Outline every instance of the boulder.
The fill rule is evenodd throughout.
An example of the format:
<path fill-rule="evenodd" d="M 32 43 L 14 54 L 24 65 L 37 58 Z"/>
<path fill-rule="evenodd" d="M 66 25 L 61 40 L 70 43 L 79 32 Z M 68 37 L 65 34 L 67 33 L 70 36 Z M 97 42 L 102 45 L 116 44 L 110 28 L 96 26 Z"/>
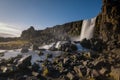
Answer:
<path fill-rule="evenodd" d="M 50 54 L 45 55 L 48 57 L 46 58 L 52 58 L 53 56 L 53 55 L 49 53 Z"/>
<path fill-rule="evenodd" d="M 37 71 L 35 72 L 39 71 L 40 67 L 38 64 L 34 63 L 31 67 L 32 67 L 32 71 Z"/>
<path fill-rule="evenodd" d="M 91 72 L 91 76 L 93 77 L 97 77 L 100 76 L 99 72 L 97 70 L 93 69 Z"/>
<path fill-rule="evenodd" d="M 117 68 L 111 67 L 111 71 L 110 76 L 115 80 L 120 80 L 120 68 Z"/>
<path fill-rule="evenodd" d="M 69 40 L 68 42 L 61 44 L 59 45 L 61 45 L 59 49 L 59 50 L 67 52 L 77 51 L 77 46 L 71 42 Z"/>
<path fill-rule="evenodd" d="M 32 75 L 36 77 L 40 74 L 38 72 L 34 72 L 33 70 Z"/>
<path fill-rule="evenodd" d="M 75 75 L 70 72 L 69 73 L 68 71 L 67 76 L 69 80 L 74 80 Z"/>
<path fill-rule="evenodd" d="M 41 51 L 39 51 L 38 54 L 40 56 L 44 55 L 45 54 Z"/>
<path fill-rule="evenodd" d="M 31 65 L 31 60 L 32 56 L 30 55 L 26 55 L 28 56 L 25 56 L 19 60 L 17 65 L 16 66 L 21 69 L 24 68 L 26 68 Z"/>
<path fill-rule="evenodd" d="M 100 75 L 105 75 L 107 72 L 109 70 L 103 67 L 101 70 L 99 70 Z"/>
<path fill-rule="evenodd" d="M 32 50 L 39 50 L 39 47 L 37 45 L 33 45 L 31 46 Z"/>
<path fill-rule="evenodd" d="M 85 39 L 84 39 L 80 42 L 82 46 L 88 49 L 90 49 L 96 51 L 102 52 L 104 48 L 105 49 L 106 48 L 106 44 L 102 41 L 102 39 L 93 38 L 89 40 Z"/>
<path fill-rule="evenodd" d="M 76 74 L 80 77 L 83 77 L 82 71 L 80 70 L 80 66 L 74 66 L 74 70 Z"/>
<path fill-rule="evenodd" d="M 29 51 L 28 48 L 24 47 L 21 49 L 21 53 L 27 53 Z"/>
<path fill-rule="evenodd" d="M 3 57 L 4 56 L 4 52 L 0 52 L 0 57 Z"/>

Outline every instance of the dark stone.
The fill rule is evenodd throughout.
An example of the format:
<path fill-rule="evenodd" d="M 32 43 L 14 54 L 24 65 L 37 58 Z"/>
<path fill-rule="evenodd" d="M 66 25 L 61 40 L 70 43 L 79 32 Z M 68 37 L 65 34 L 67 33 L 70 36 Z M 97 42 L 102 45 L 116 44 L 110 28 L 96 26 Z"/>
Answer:
<path fill-rule="evenodd" d="M 102 52 L 104 48 L 105 49 L 106 48 L 106 44 L 100 39 L 97 39 L 93 38 L 89 40 L 83 39 L 85 40 L 81 41 L 81 45 L 84 47 L 95 51 Z"/>
<path fill-rule="evenodd" d="M 32 66 L 32 71 L 37 71 L 35 72 L 39 71 L 40 66 L 38 64 L 34 63 Z"/>
<path fill-rule="evenodd" d="M 47 58 L 52 58 L 54 56 L 51 54 L 47 54 Z"/>
<path fill-rule="evenodd" d="M 29 55 L 30 56 L 25 56 L 19 60 L 17 65 L 16 66 L 21 69 L 27 68 L 27 67 L 31 65 L 31 58 L 33 58 Z"/>
<path fill-rule="evenodd" d="M 39 47 L 36 45 L 32 45 L 31 49 L 32 47 L 32 50 L 39 50 Z"/>
<path fill-rule="evenodd" d="M 77 50 L 77 46 L 74 44 L 70 42 L 65 42 L 67 43 L 61 44 L 60 49 L 62 51 L 69 52 L 76 51 Z"/>
<path fill-rule="evenodd" d="M 0 55 L 0 57 L 3 57 L 4 56 L 4 52 L 1 52 Z"/>
<path fill-rule="evenodd" d="M 28 48 L 24 47 L 21 49 L 21 53 L 27 53 L 29 51 Z"/>

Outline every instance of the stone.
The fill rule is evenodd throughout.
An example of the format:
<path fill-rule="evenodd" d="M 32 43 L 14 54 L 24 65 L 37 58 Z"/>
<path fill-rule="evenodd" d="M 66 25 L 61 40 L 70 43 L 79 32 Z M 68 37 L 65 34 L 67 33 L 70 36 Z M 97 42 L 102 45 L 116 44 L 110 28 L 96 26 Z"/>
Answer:
<path fill-rule="evenodd" d="M 25 68 L 31 65 L 31 60 L 32 56 L 31 55 L 27 55 L 23 57 L 19 60 L 17 65 L 16 66 L 21 69 L 21 68 Z"/>
<path fill-rule="evenodd" d="M 29 51 L 28 48 L 24 47 L 21 49 L 21 53 L 27 53 Z"/>
<path fill-rule="evenodd" d="M 88 62 L 87 61 L 83 61 L 83 65 L 86 66 Z"/>
<path fill-rule="evenodd" d="M 66 62 L 70 59 L 68 58 L 64 58 L 63 61 L 64 64 L 66 64 Z"/>
<path fill-rule="evenodd" d="M 67 42 L 61 42 L 59 50 L 67 52 L 76 51 L 77 51 L 77 46 L 70 41 L 65 41 Z"/>
<path fill-rule="evenodd" d="M 40 74 L 38 72 L 34 72 L 33 70 L 32 75 L 36 77 Z"/>
<path fill-rule="evenodd" d="M 60 76 L 60 72 L 52 67 L 49 67 L 48 70 L 48 76 L 54 78 L 58 78 Z"/>
<path fill-rule="evenodd" d="M 32 66 L 32 71 L 37 71 L 35 72 L 39 71 L 40 67 L 38 64 L 34 63 Z"/>
<path fill-rule="evenodd" d="M 91 76 L 93 77 L 97 77 L 100 76 L 99 72 L 97 70 L 93 69 L 91 72 Z"/>
<path fill-rule="evenodd" d="M 79 77 L 83 77 L 83 75 L 81 71 L 79 66 L 74 66 L 74 70 L 75 72 Z"/>
<path fill-rule="evenodd" d="M 0 57 L 3 57 L 4 56 L 4 52 L 0 52 Z"/>
<path fill-rule="evenodd" d="M 88 49 L 90 49 L 96 51 L 102 52 L 103 50 L 106 46 L 106 44 L 104 43 L 102 39 L 92 38 L 89 40 L 84 39 L 80 42 L 82 46 Z"/>
<path fill-rule="evenodd" d="M 91 58 L 91 53 L 90 52 L 86 52 L 83 54 L 85 58 Z"/>
<path fill-rule="evenodd" d="M 74 73 L 73 75 L 70 71 L 68 74 L 67 72 L 67 78 L 68 76 L 69 80 L 73 80 L 74 78 Z"/>
<path fill-rule="evenodd" d="M 39 50 L 39 47 L 37 45 L 33 45 L 31 46 L 32 50 Z"/>
<path fill-rule="evenodd" d="M 52 58 L 54 56 L 51 54 L 47 54 L 47 58 Z"/>
<path fill-rule="evenodd" d="M 8 70 L 9 69 L 5 66 L 1 66 L 1 69 L 3 73 L 6 73 Z"/>
<path fill-rule="evenodd" d="M 44 55 L 45 54 L 41 51 L 39 51 L 38 54 L 40 56 Z"/>
<path fill-rule="evenodd" d="M 120 80 L 120 68 L 116 68 L 112 67 L 111 69 L 110 76 L 114 78 L 114 80 Z"/>
<path fill-rule="evenodd" d="M 105 75 L 108 70 L 105 68 L 101 68 L 103 69 L 99 70 L 100 75 Z"/>

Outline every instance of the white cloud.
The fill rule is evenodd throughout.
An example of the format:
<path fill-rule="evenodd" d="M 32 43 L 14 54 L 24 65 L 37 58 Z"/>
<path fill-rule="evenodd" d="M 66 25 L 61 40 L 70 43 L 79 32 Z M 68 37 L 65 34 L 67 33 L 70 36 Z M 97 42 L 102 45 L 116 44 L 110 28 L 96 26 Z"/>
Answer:
<path fill-rule="evenodd" d="M 22 31 L 23 30 L 21 30 L 18 28 L 8 24 L 4 23 L 1 23 L 0 21 L 0 37 L 19 37 Z M 2 35 L 3 33 L 4 35 Z M 7 35 L 5 35 L 5 34 L 6 34 Z"/>

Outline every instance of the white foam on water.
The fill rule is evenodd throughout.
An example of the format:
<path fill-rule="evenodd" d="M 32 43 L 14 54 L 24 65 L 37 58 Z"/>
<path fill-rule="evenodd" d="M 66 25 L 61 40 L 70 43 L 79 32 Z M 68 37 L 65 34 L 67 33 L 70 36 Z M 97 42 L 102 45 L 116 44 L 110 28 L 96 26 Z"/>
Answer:
<path fill-rule="evenodd" d="M 21 55 L 21 52 L 18 50 L 20 49 L 16 50 L 8 50 L 4 52 L 4 56 L 0 57 L 2 59 L 8 59 L 14 57 L 18 56 L 16 55 Z"/>
<path fill-rule="evenodd" d="M 6 52 L 6 50 L 0 50 L 0 53 L 2 53 Z"/>
<path fill-rule="evenodd" d="M 56 43 L 50 43 L 52 44 L 41 46 L 40 45 L 39 49 L 49 49 Z"/>
<path fill-rule="evenodd" d="M 55 48 L 59 48 L 61 41 L 58 41 L 55 46 Z"/>
<path fill-rule="evenodd" d="M 29 52 L 25 53 L 21 53 L 21 49 L 16 49 L 18 50 L 7 50 L 4 54 L 4 56 L 0 57 L 0 59 L 7 59 L 5 60 L 12 58 L 12 57 L 16 57 L 18 55 L 22 55 L 24 60 L 25 55 L 26 56 L 32 55 L 30 56 L 32 56 L 31 63 L 33 64 L 37 62 L 38 61 L 43 61 L 47 59 L 50 61 L 51 61 L 56 57 L 58 56 L 63 52 L 59 51 L 52 51 L 48 50 L 42 51 L 44 54 L 40 56 L 39 55 L 39 51 L 33 51 L 29 49 Z M 48 54 L 52 54 L 54 56 L 51 58 L 47 58 L 47 56 Z M 6 50 L 2 50 L 0 51 L 4 51 Z M 22 59 L 21 58 L 21 60 L 22 60 Z M 41 64 L 40 65 L 41 67 Z"/>

